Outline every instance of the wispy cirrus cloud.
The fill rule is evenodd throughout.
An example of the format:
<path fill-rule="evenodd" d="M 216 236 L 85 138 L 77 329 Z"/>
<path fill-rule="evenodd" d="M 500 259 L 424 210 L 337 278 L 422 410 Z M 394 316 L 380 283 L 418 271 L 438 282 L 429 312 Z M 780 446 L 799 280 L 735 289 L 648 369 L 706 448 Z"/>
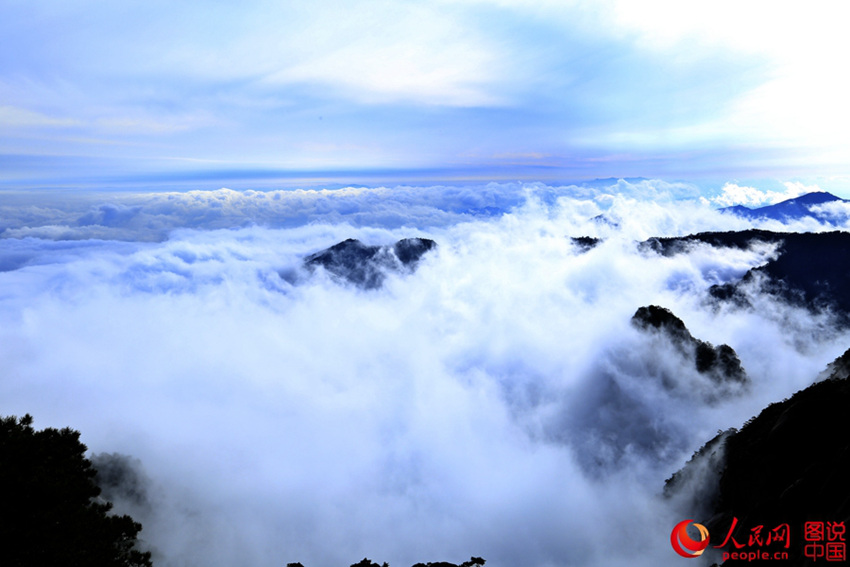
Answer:
<path fill-rule="evenodd" d="M 834 174 L 844 161 L 844 124 L 836 56 L 845 51 L 842 34 L 829 33 L 841 10 L 821 4 L 805 10 L 752 3 L 685 10 L 673 3 L 575 2 L 554 3 L 430 1 L 403 5 L 375 0 L 309 6 L 256 0 L 238 6 L 151 2 L 117 4 L 92 0 L 79 3 L 3 4 L 0 23 L 4 43 L 16 46 L 0 54 L 0 103 L 15 110 L 16 130 L 3 134 L 4 153 L 102 156 L 101 146 L 122 144 L 103 157 L 123 160 L 128 172 L 139 169 L 141 160 L 159 159 L 162 170 L 172 158 L 225 161 L 233 164 L 297 169 L 307 163 L 328 169 L 341 166 L 416 168 L 456 165 L 495 169 L 511 166 L 514 154 L 547 155 L 546 164 L 574 177 L 682 174 L 706 176 L 731 170 L 771 175 L 822 168 Z"/>
<path fill-rule="evenodd" d="M 37 128 L 45 127 L 54 128 L 65 128 L 77 126 L 81 124 L 78 120 L 47 115 L 22 108 L 7 106 L 0 106 L 0 126 L 10 129 L 21 128 L 28 128 L 32 127 Z"/>

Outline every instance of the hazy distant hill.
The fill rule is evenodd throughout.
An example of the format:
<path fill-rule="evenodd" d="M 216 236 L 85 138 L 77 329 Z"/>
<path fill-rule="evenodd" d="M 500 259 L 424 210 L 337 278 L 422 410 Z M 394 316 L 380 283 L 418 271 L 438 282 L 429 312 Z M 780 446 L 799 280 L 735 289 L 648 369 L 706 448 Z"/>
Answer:
<path fill-rule="evenodd" d="M 750 208 L 740 205 L 720 209 L 721 212 L 725 212 L 749 219 L 772 219 L 782 221 L 794 220 L 809 217 L 825 223 L 831 223 L 831 217 L 813 208 L 817 205 L 833 202 L 849 202 L 827 192 L 812 192 L 793 199 L 786 200 L 776 204 L 757 208 Z"/>

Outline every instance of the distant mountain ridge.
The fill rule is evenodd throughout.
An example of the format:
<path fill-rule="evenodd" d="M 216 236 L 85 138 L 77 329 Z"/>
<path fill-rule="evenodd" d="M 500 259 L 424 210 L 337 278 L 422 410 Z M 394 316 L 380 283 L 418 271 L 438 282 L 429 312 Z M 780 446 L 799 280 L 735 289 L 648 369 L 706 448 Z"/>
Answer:
<path fill-rule="evenodd" d="M 763 207 L 751 208 L 741 205 L 730 206 L 718 210 L 751 220 L 770 219 L 781 221 L 796 220 L 804 218 L 812 218 L 821 222 L 831 224 L 833 223 L 829 216 L 812 210 L 813 206 L 834 202 L 850 202 L 827 192 L 812 192 L 801 196 Z"/>

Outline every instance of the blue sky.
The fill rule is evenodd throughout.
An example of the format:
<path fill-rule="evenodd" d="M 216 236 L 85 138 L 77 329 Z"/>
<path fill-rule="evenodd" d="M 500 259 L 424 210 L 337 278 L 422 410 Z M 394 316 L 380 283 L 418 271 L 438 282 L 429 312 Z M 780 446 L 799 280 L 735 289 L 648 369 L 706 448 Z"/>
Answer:
<path fill-rule="evenodd" d="M 242 178 L 245 187 L 316 181 L 572 180 L 599 177 L 653 176 L 677 179 L 807 178 L 844 177 L 850 151 L 842 60 L 850 45 L 842 27 L 850 9 L 835 1 L 786 8 L 765 2 L 715 2 L 696 5 L 662 1 L 533 2 L 457 0 L 406 2 L 363 1 L 311 3 L 250 0 L 237 7 L 228 2 L 108 2 L 99 0 L 27 2 L 8 0 L 0 8 L 0 184 L 8 189 L 44 186 L 114 186 L 174 182 L 199 188 L 237 185 Z"/>

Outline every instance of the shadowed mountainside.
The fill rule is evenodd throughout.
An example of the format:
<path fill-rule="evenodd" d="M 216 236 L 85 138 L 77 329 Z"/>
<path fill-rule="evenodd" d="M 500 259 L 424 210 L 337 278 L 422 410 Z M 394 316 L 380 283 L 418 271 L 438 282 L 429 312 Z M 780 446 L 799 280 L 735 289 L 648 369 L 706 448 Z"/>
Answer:
<path fill-rule="evenodd" d="M 640 244 L 643 249 L 653 251 L 664 256 L 672 256 L 687 251 L 690 246 L 701 242 L 716 247 L 745 249 L 759 242 L 779 244 L 779 255 L 762 266 L 749 270 L 740 281 L 711 287 L 710 294 L 718 301 L 731 301 L 746 304 L 747 300 L 742 288 L 760 277 L 764 277 L 767 292 L 793 303 L 817 312 L 826 309 L 834 310 L 844 325 L 850 322 L 850 266 L 845 262 L 850 255 L 850 233 L 837 231 L 825 233 L 779 233 L 761 230 L 747 230 L 736 232 L 709 232 L 673 238 L 652 238 Z"/>
<path fill-rule="evenodd" d="M 850 383 L 847 379 L 850 357 L 849 349 L 828 367 L 829 377 L 796 393 L 788 399 L 770 405 L 738 431 L 731 429 L 721 433 L 709 442 L 679 471 L 666 482 L 665 493 L 669 498 L 691 494 L 692 501 L 684 500 L 693 514 L 699 513 L 710 519 L 703 522 L 713 536 L 723 538 L 736 518 L 738 527 L 733 536 L 739 543 L 746 544 L 753 527 L 763 525 L 766 531 L 783 524 L 790 526 L 789 564 L 803 564 L 803 525 L 809 521 L 850 523 L 850 492 L 846 486 L 850 474 Z M 734 565 L 735 561 L 728 561 L 723 565 Z"/>
<path fill-rule="evenodd" d="M 630 460 L 637 457 L 659 463 L 670 463 L 690 442 L 677 412 L 665 413 L 658 410 L 659 402 L 680 408 L 721 404 L 739 397 L 749 388 L 749 381 L 734 350 L 725 345 L 717 347 L 693 337 L 680 319 L 661 306 L 640 307 L 630 321 L 637 331 L 636 339 L 625 347 L 615 349 L 589 370 L 592 377 L 577 387 L 547 428 L 547 435 L 554 441 L 567 443 L 573 447 L 579 466 L 591 476 L 600 478 L 627 467 Z"/>

